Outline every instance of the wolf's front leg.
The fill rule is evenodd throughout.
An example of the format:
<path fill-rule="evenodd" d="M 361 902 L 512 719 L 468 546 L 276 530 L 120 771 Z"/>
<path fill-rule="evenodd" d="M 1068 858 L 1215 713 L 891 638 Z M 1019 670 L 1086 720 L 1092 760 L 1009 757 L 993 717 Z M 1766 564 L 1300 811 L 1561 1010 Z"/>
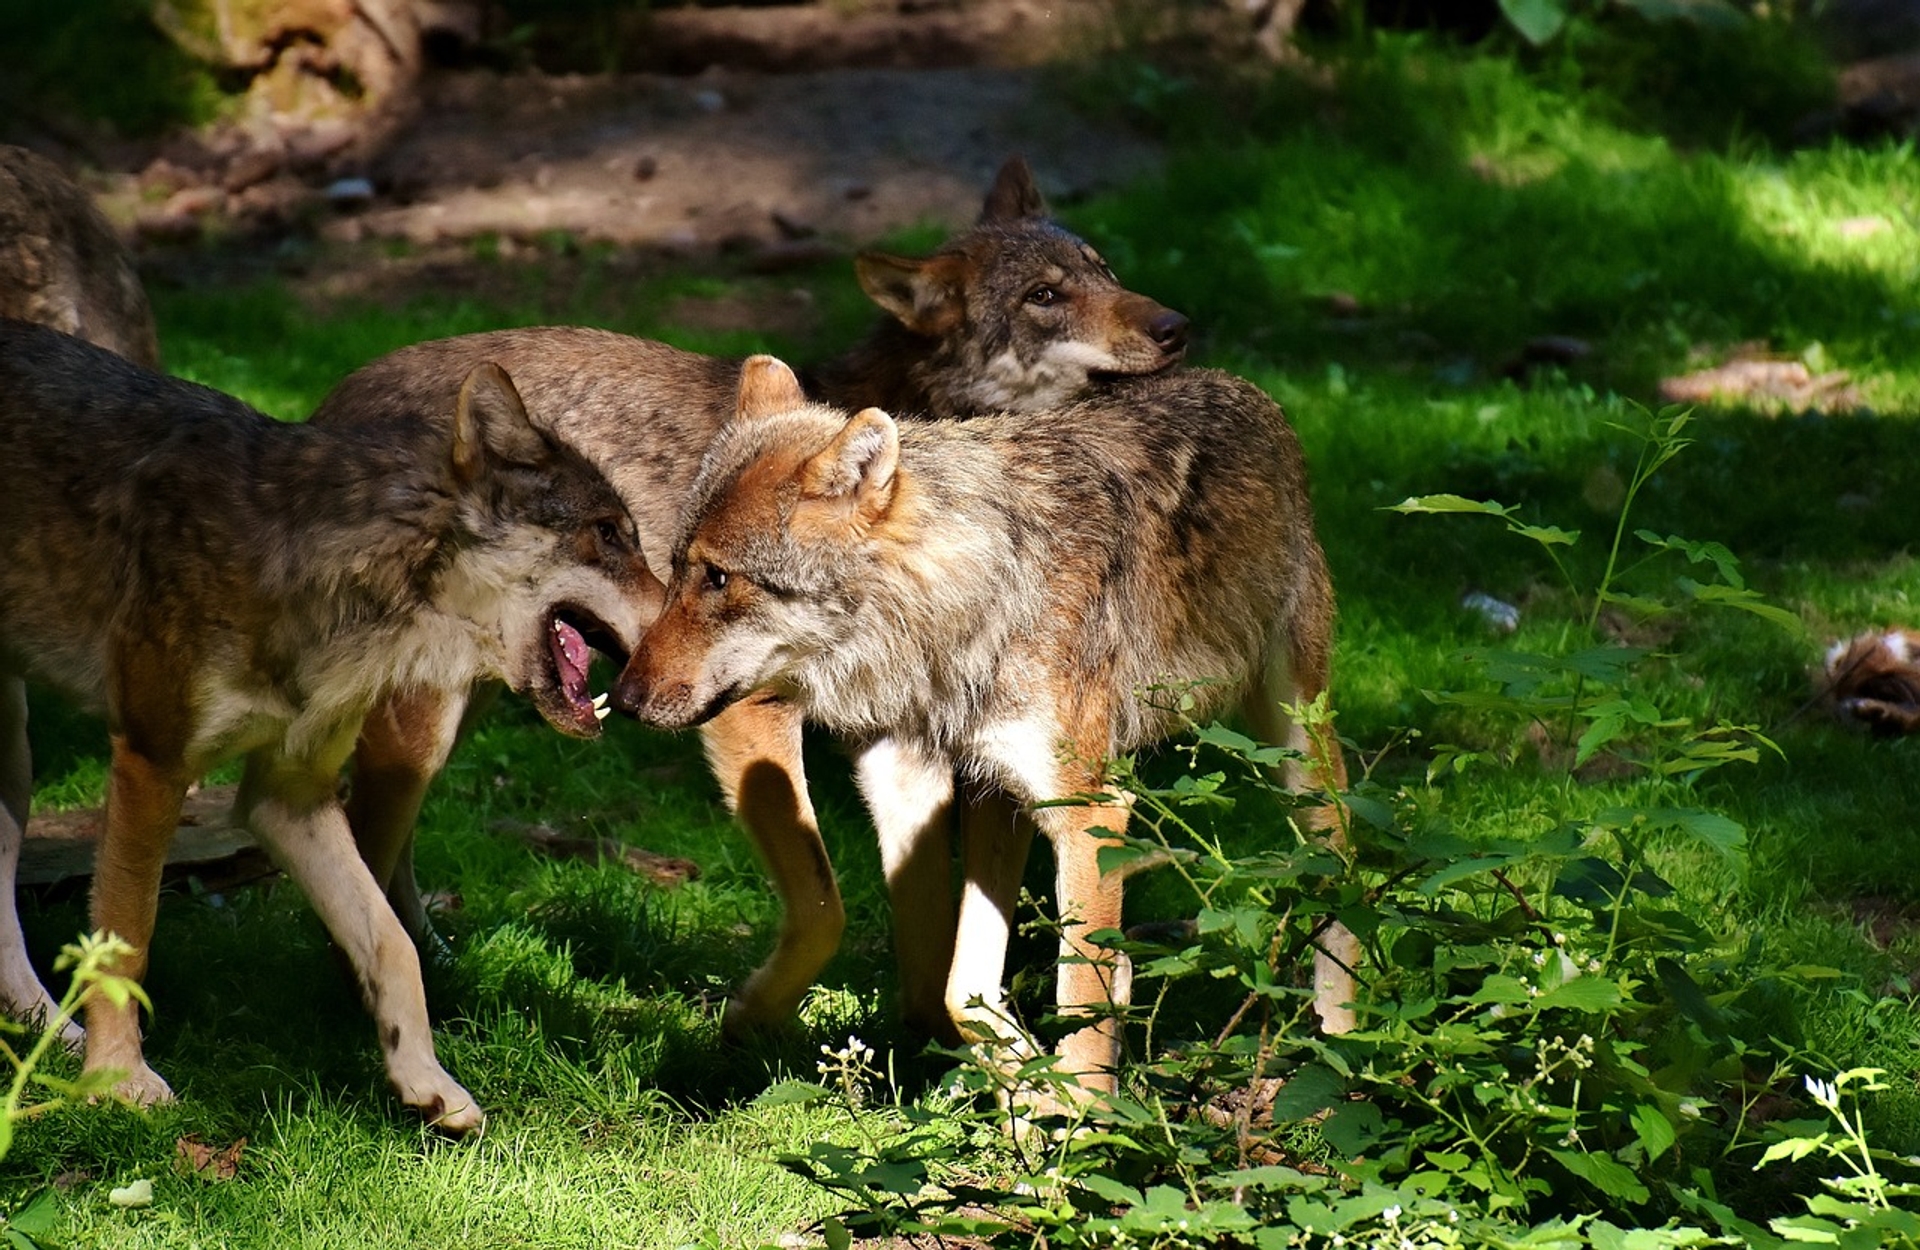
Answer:
<path fill-rule="evenodd" d="M 803 716 L 791 703 L 759 695 L 730 706 L 702 728 L 703 746 L 725 798 L 756 846 L 782 904 L 782 926 L 774 951 L 734 994 L 726 1009 L 722 1028 L 729 1037 L 791 1019 L 818 974 L 838 948 L 845 921 L 844 907 L 805 783 L 801 736 Z"/>
<path fill-rule="evenodd" d="M 909 1023 L 947 1045 L 961 1040 L 955 1020 L 947 1008 L 945 988 L 954 950 L 956 911 L 952 888 L 951 807 L 954 767 L 950 758 L 888 737 L 868 745 L 857 758 L 857 781 L 875 824 L 889 896 L 904 1015 Z"/>
<path fill-rule="evenodd" d="M 127 941 L 133 952 L 105 969 L 109 973 L 138 981 L 144 977 L 156 917 L 159 886 L 168 846 L 177 826 L 189 777 L 181 763 L 160 763 L 135 747 L 127 735 L 113 735 L 104 832 L 97 851 L 92 900 L 92 926 Z M 87 1035 L 84 1067 L 87 1072 L 121 1072 L 115 1091 L 139 1106 L 172 1100 L 171 1087 L 144 1062 L 137 1002 L 120 1007 L 96 993 L 86 1000 Z"/>
<path fill-rule="evenodd" d="M 244 819 L 280 865 L 302 889 L 353 967 L 370 1014 L 374 1017 L 390 1081 L 399 1097 L 439 1130 L 456 1135 L 482 1128 L 485 1117 L 474 1097 L 446 1073 L 435 1058 L 418 952 L 356 848 L 344 813 L 334 797 L 333 777 L 263 753 L 249 758 L 237 805 Z"/>
<path fill-rule="evenodd" d="M 364 721 L 355 748 L 352 786 L 346 810 L 355 841 L 374 878 L 383 887 L 399 919 L 422 950 L 434 950 L 436 943 L 414 873 L 413 848 L 418 815 L 431 781 L 441 771 L 459 736 L 468 702 L 466 696 L 433 689 L 393 691 Z"/>

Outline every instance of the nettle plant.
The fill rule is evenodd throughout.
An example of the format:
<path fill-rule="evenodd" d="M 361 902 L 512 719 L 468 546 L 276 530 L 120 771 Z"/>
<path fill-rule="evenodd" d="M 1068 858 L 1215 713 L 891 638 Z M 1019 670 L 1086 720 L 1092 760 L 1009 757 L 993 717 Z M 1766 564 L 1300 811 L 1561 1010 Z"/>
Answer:
<path fill-rule="evenodd" d="M 1102 935 L 1134 961 L 1122 1092 L 1051 1116 L 1023 1110 L 1022 1090 L 1059 1083 L 1045 1057 L 1012 1071 L 964 1051 L 949 1090 L 922 1101 L 854 1100 L 825 1086 L 783 1087 L 777 1097 L 840 1097 L 862 1129 L 859 1146 L 820 1146 L 784 1162 L 849 1203 L 827 1226 L 829 1246 L 861 1234 L 929 1233 L 1015 1246 L 1389 1246 L 1777 1244 L 1766 1222 L 1785 1207 L 1755 1208 L 1738 1193 L 1762 1147 L 1748 1113 L 1760 1097 L 1796 1088 L 1786 1072 L 1802 1058 L 1793 1002 L 1832 971 L 1772 964 L 1759 937 L 1720 928 L 1661 874 L 1663 861 L 1688 853 L 1731 886 L 1746 870 L 1744 829 L 1690 800 L 1698 775 L 1773 747 L 1756 729 L 1662 713 L 1637 677 L 1648 651 L 1598 641 L 1602 610 L 1613 606 L 1644 614 L 1723 605 L 1793 625 L 1744 586 L 1732 556 L 1719 545 L 1632 531 L 1645 556 L 1711 570 L 1714 581 L 1679 579 L 1673 604 L 1626 593 L 1628 514 L 1646 481 L 1686 445 L 1684 412 L 1651 416 L 1599 581 L 1582 595 L 1566 555 L 1579 535 L 1519 521 L 1512 508 L 1442 495 L 1407 500 L 1399 512 L 1488 514 L 1544 548 L 1581 605 L 1563 651 L 1481 655 L 1492 688 L 1443 696 L 1512 720 L 1516 738 L 1544 722 L 1572 743 L 1565 768 L 1614 751 L 1638 765 L 1638 781 L 1609 789 L 1557 786 L 1562 812 L 1544 822 L 1530 806 L 1525 835 L 1502 836 L 1497 816 L 1460 829 L 1446 814 L 1446 789 L 1364 781 L 1337 799 L 1357 853 L 1346 859 L 1303 832 L 1289 811 L 1329 796 L 1288 794 L 1274 776 L 1287 755 L 1220 724 L 1196 724 L 1169 762 L 1115 761 L 1113 783 L 1136 796 L 1125 843 L 1105 853 L 1109 869 L 1152 858 L 1177 880 L 1190 922 Z M 1306 974 L 1317 935 L 1337 918 L 1363 940 L 1361 1028 L 1334 1038 L 1316 1032 Z M 1452 776 L 1499 752 L 1442 751 L 1435 770 Z M 1295 710 L 1319 734 L 1331 733 L 1324 705 Z M 1892 1201 L 1882 1189 L 1852 1202 Z"/>

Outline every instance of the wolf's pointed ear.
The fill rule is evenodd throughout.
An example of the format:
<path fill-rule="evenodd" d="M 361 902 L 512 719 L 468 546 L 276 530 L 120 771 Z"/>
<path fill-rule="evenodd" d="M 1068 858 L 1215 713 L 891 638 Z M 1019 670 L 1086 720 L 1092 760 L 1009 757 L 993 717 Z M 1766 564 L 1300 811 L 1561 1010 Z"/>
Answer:
<path fill-rule="evenodd" d="M 537 465 L 546 462 L 554 452 L 551 442 L 532 425 L 520 396 L 507 373 L 495 363 L 485 362 L 475 367 L 464 380 L 457 398 L 453 432 L 452 463 L 456 478 L 465 485 L 479 479 L 489 456 L 514 464 Z"/>
<path fill-rule="evenodd" d="M 862 288 L 874 302 L 914 333 L 932 337 L 950 332 L 963 322 L 965 311 L 963 294 L 968 260 L 959 255 L 938 255 L 924 259 L 913 259 L 878 253 L 864 253 L 856 258 L 856 275 Z"/>
<path fill-rule="evenodd" d="M 741 417 L 757 418 L 791 411 L 806 405 L 806 398 L 796 375 L 784 362 L 771 355 L 760 354 L 749 357 L 743 364 L 740 375 L 736 408 L 736 414 Z"/>
<path fill-rule="evenodd" d="M 998 221 L 1009 221 L 1047 216 L 1047 207 L 1035 181 L 1031 168 L 1023 156 L 1015 155 L 1008 158 L 999 170 L 987 194 L 979 221 L 983 223 Z"/>
<path fill-rule="evenodd" d="M 884 513 L 891 503 L 898 461 L 898 429 L 892 418 L 878 408 L 867 408 L 853 415 L 828 446 L 809 460 L 800 470 L 800 482 L 803 498 L 842 502 L 870 522 Z"/>

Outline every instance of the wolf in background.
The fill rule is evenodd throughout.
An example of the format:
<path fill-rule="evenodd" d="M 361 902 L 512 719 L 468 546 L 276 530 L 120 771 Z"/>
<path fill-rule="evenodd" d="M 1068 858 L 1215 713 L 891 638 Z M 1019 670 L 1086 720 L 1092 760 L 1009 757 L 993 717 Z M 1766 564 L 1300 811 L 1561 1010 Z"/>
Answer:
<path fill-rule="evenodd" d="M 146 293 L 120 240 L 91 198 L 52 161 L 20 147 L 0 145 L 0 317 L 36 322 L 92 342 L 149 368 L 159 368 L 158 342 Z"/>
<path fill-rule="evenodd" d="M 627 509 L 593 464 L 531 425 L 508 376 L 489 363 L 470 370 L 442 421 L 377 421 L 349 429 L 281 424 L 215 391 L 150 372 L 80 340 L 26 323 L 0 320 L 0 458 L 11 478 L 0 498 L 0 755 L 6 839 L 17 848 L 31 788 L 23 684 L 36 679 L 105 716 L 112 746 L 105 824 L 93 878 L 92 925 L 126 939 L 134 953 L 109 971 L 141 978 L 153 934 L 161 869 L 187 786 L 222 759 L 246 757 L 236 813 L 304 892 L 353 967 L 376 1026 L 391 1083 L 402 1100 L 450 1133 L 479 1127 L 481 1109 L 435 1060 L 417 952 L 358 853 L 337 796 L 338 779 L 367 711 L 393 691 L 455 691 L 492 679 L 524 692 L 558 730 L 593 736 L 605 711 L 587 692 L 588 643 L 622 654 L 660 607 L 660 585 L 645 563 Z M 171 1098 L 169 1086 L 144 1061 L 137 1005 L 88 1000 L 85 1068 L 123 1072 L 118 1091 L 141 1104 Z"/>
<path fill-rule="evenodd" d="M 1331 581 L 1315 532 L 1300 446 L 1276 403 L 1252 384 L 1216 371 L 1191 370 L 1116 381 L 1092 398 L 1052 411 L 900 424 L 876 407 L 853 414 L 807 401 L 794 375 L 773 357 L 755 357 L 743 370 L 738 413 L 709 450 L 673 551 L 666 610 L 645 634 L 613 691 L 614 706 L 668 729 L 708 723 L 754 696 L 771 691 L 857 746 L 856 770 L 889 863 L 919 844 L 942 817 L 957 775 L 997 787 L 1020 802 L 1053 845 L 1063 932 L 1056 998 L 1062 1016 L 1089 1018 L 1129 998 L 1126 961 L 1088 939 L 1121 923 L 1122 880 L 1098 868 L 1098 853 L 1126 823 L 1125 805 L 1046 805 L 1105 790 L 1104 761 L 1155 742 L 1237 700 L 1256 733 L 1300 752 L 1291 782 L 1329 790 L 1345 786 L 1340 749 L 1290 721 L 1284 709 L 1326 691 L 1335 611 Z M 967 832 L 958 933 L 943 1002 L 962 1034 L 986 1041 L 1001 1035 L 1004 952 L 1030 837 L 1019 821 Z M 1113 1089 L 1119 1031 L 1107 1016 L 1062 1039 L 1062 1065 L 1092 1089 Z M 1139 697 L 1145 687 L 1196 681 L 1190 714 Z"/>
<path fill-rule="evenodd" d="M 1121 286 L 1094 248 L 1050 219 L 1027 163 L 1015 156 L 998 171 L 976 223 L 923 259 L 868 253 L 857 260 L 859 282 L 886 314 L 867 341 L 813 373 L 810 387 L 827 401 L 849 407 L 880 404 L 906 415 L 967 416 L 991 407 L 1041 408 L 1128 375 L 1169 371 L 1185 356 L 1187 318 Z M 361 369 L 337 387 L 311 419 L 318 425 L 353 424 L 403 412 L 432 417 L 475 360 L 496 359 L 515 377 L 534 417 L 600 465 L 631 508 L 649 558 L 663 578 L 704 453 L 735 407 L 741 364 L 592 329 L 549 327 L 465 336 L 403 348 Z M 774 951 L 729 1001 L 724 1024 L 733 1033 L 790 1017 L 840 942 L 845 913 L 802 772 L 802 713 L 775 693 L 761 692 L 738 702 L 703 727 L 704 746 L 719 786 L 766 863 L 784 910 Z M 355 759 L 349 812 L 363 852 L 411 930 L 424 940 L 431 934 L 412 872 L 411 835 L 426 786 L 453 747 L 469 702 L 437 693 L 389 700 L 368 718 Z M 887 863 L 907 1016 L 946 1039 L 953 1036 L 943 998 L 954 943 L 948 850 L 943 830 Z M 969 823 L 1011 824 L 1006 804 L 984 798 L 973 806 Z"/>

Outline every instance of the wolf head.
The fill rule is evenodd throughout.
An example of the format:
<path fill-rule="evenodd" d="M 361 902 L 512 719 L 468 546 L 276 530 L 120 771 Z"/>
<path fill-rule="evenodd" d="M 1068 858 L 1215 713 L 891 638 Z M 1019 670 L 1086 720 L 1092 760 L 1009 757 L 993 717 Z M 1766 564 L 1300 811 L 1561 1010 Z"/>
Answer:
<path fill-rule="evenodd" d="M 853 630 L 870 530 L 885 518 L 892 503 L 899 449 L 897 429 L 888 415 L 871 407 L 852 416 L 806 402 L 794 373 L 773 357 L 756 356 L 742 369 L 738 413 L 715 441 L 696 484 L 693 517 L 675 552 L 665 609 L 642 639 L 611 694 L 615 706 L 657 726 L 675 728 L 699 724 L 756 689 L 776 688 L 844 642 Z"/>
<path fill-rule="evenodd" d="M 597 468 L 573 450 L 534 428 L 510 379 L 498 366 L 487 362 L 473 369 L 460 389 L 452 431 L 451 482 L 457 510 L 456 535 L 433 591 L 437 606 L 491 631 L 502 647 L 502 680 L 528 698 L 555 729 L 579 737 L 596 736 L 607 709 L 587 689 L 590 648 L 622 660 L 662 605 L 662 588 L 643 560 L 636 529 L 625 505 Z"/>
<path fill-rule="evenodd" d="M 1079 396 L 1098 378 L 1153 373 L 1180 363 L 1187 343 L 1188 318 L 1122 286 L 1093 247 L 1050 220 L 1026 161 L 1014 156 L 999 171 L 976 225 L 922 260 L 869 252 L 855 264 L 862 289 L 910 334 L 932 345 L 912 374 L 929 397 L 933 416 L 953 416 L 1000 410 L 1028 411 L 1055 407 Z"/>

